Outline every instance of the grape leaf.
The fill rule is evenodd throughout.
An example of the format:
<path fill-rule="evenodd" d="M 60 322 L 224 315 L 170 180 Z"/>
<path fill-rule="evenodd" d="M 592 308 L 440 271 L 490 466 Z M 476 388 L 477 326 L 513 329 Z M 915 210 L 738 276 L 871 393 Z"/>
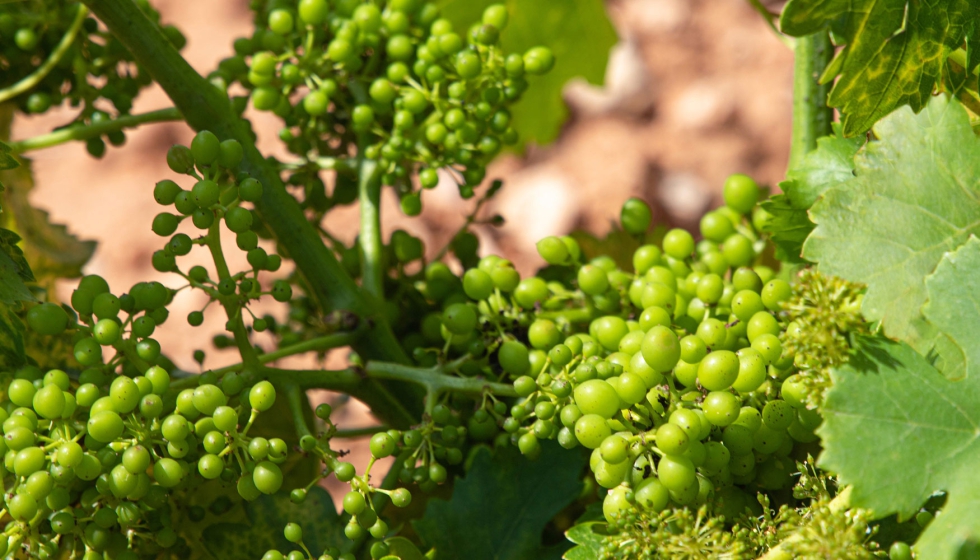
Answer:
<path fill-rule="evenodd" d="M 861 139 L 849 139 L 838 136 L 828 136 L 817 139 L 817 148 L 806 155 L 798 167 L 788 172 L 786 181 L 779 184 L 784 194 L 773 197 L 762 204 L 763 208 L 770 213 L 771 218 L 765 227 L 777 248 L 777 259 L 794 263 L 806 262 L 801 257 L 803 243 L 814 227 L 807 214 L 808 209 L 827 189 L 853 177 L 854 167 L 853 157 L 863 143 Z"/>
<path fill-rule="evenodd" d="M 810 216 L 817 225 L 804 245 L 804 258 L 819 263 L 820 271 L 868 285 L 861 311 L 870 320 L 880 320 L 887 336 L 904 340 L 924 354 L 939 353 L 945 347 L 923 337 L 921 309 L 926 300 L 925 277 L 934 270 L 945 252 L 954 249 L 980 230 L 980 193 L 976 179 L 980 174 L 980 141 L 973 134 L 967 113 L 958 102 L 937 96 L 918 116 L 906 107 L 895 112 L 876 124 L 874 131 L 880 140 L 868 144 L 855 158 L 855 177 L 827 190 L 811 209 Z"/>
<path fill-rule="evenodd" d="M 5 212 L 0 217 L 6 225 L 18 233 L 23 239 L 24 252 L 35 276 L 41 281 L 48 279 L 77 277 L 81 276 L 81 268 L 92 257 L 97 242 L 80 240 L 68 231 L 65 225 L 51 223 L 47 212 L 33 207 L 27 197 L 34 186 L 30 161 L 25 159 L 24 164 L 17 168 L 0 172 L 0 181 L 8 187 L 2 194 Z"/>
<path fill-rule="evenodd" d="M 943 491 L 949 495 L 942 513 L 926 527 L 915 547 L 919 557 L 934 560 L 953 559 L 964 540 L 980 538 L 980 484 L 974 472 L 980 455 L 980 380 L 974 376 L 961 381 L 951 381 L 945 378 L 921 355 L 905 344 L 876 339 L 860 339 L 858 352 L 847 365 L 832 373 L 834 384 L 827 394 L 823 410 L 825 421 L 818 430 L 825 450 L 818 461 L 820 466 L 838 474 L 842 483 L 853 486 L 851 505 L 873 510 L 876 516 L 883 517 L 895 513 L 901 518 L 909 518 L 934 492 Z"/>
<path fill-rule="evenodd" d="M 425 560 L 424 556 L 412 542 L 403 537 L 394 537 L 385 540 L 389 547 L 389 555 L 400 560 Z"/>
<path fill-rule="evenodd" d="M 445 17 L 454 23 L 457 29 L 464 30 L 480 20 L 483 10 L 491 4 L 505 3 L 510 15 L 510 21 L 501 34 L 501 46 L 507 52 L 522 53 L 531 47 L 546 46 L 552 50 L 556 60 L 554 68 L 544 76 L 527 76 L 530 86 L 517 104 L 511 107 L 513 127 L 519 132 L 521 144 L 532 141 L 544 144 L 555 139 L 567 116 L 567 109 L 562 99 L 562 88 L 572 77 L 581 77 L 594 84 L 603 84 L 610 48 L 617 42 L 617 35 L 600 0 L 478 0 L 442 0 L 439 4 Z"/>
<path fill-rule="evenodd" d="M 340 547 L 344 545 L 346 538 L 343 533 L 344 523 L 335 508 L 331 497 L 322 487 L 315 486 L 309 490 L 306 500 L 300 504 L 294 504 L 285 493 L 281 492 L 271 496 L 264 496 L 245 505 L 246 523 L 220 523 L 209 526 L 203 531 L 203 541 L 207 549 L 216 560 L 237 560 L 249 558 L 261 558 L 270 548 L 285 552 L 299 548 L 285 539 L 283 529 L 288 522 L 298 523 L 303 530 L 303 540 L 307 547 L 316 554 L 331 546 Z"/>
<path fill-rule="evenodd" d="M 24 339 L 25 327 L 24 323 L 11 307 L 0 300 L 0 370 L 13 370 L 27 364 L 25 343 Z"/>
<path fill-rule="evenodd" d="M 968 241 L 956 250 L 945 255 L 933 274 L 926 279 L 929 298 L 923 309 L 926 319 L 936 326 L 937 330 L 948 336 L 952 343 L 963 350 L 966 375 L 980 374 L 980 345 L 976 345 L 977 335 L 980 330 L 980 302 L 977 298 L 980 294 L 980 278 L 976 274 L 980 267 L 980 240 L 971 235 Z"/>
<path fill-rule="evenodd" d="M 35 298 L 24 282 L 33 282 L 34 278 L 29 266 L 21 250 L 16 244 L 21 240 L 14 232 L 0 227 L 0 303 L 11 304 L 21 301 L 35 301 Z"/>
<path fill-rule="evenodd" d="M 15 157 L 13 157 L 11 148 L 3 142 L 0 142 L 0 170 L 4 170 L 16 168 L 19 164 Z M 2 190 L 2 185 L 0 185 L 0 190 Z"/>
<path fill-rule="evenodd" d="M 594 522 L 580 523 L 575 525 L 566 532 L 566 536 L 568 540 L 578 545 L 566 552 L 564 556 L 564 560 L 598 560 L 605 535 L 595 530 L 607 526 L 604 522 L 592 521 Z"/>
<path fill-rule="evenodd" d="M 436 549 L 437 560 L 455 559 L 480 560 L 535 560 L 554 556 L 558 559 L 567 546 L 558 549 L 541 546 L 542 532 L 549 521 L 575 498 L 580 490 L 582 469 L 586 463 L 581 452 L 563 450 L 554 442 L 543 442 L 541 456 L 535 461 L 526 460 L 513 446 L 492 452 L 487 448 L 478 449 L 466 476 L 456 482 L 451 500 L 430 500 L 423 518 L 412 524 L 425 545 Z"/>
<path fill-rule="evenodd" d="M 942 77 L 946 59 L 952 51 L 960 47 L 973 28 L 969 24 L 980 16 L 980 5 L 970 0 L 939 0 L 932 2 L 904 0 L 789 0 L 780 17 L 781 29 L 788 34 L 799 37 L 817 32 L 829 27 L 836 44 L 843 47 L 828 67 L 821 80 L 828 81 L 839 75 L 839 79 L 830 92 L 828 104 L 841 110 L 845 134 L 850 136 L 866 132 L 879 119 L 901 106 L 908 105 L 917 112 L 925 105 Z"/>

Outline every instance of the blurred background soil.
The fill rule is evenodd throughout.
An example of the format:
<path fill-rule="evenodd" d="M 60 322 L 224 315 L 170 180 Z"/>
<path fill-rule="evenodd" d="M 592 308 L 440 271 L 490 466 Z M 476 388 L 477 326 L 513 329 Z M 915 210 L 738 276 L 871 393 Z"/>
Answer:
<path fill-rule="evenodd" d="M 488 179 L 501 178 L 506 184 L 485 214 L 499 213 L 507 219 L 503 227 L 477 226 L 482 255 L 492 252 L 508 257 L 527 275 L 543 264 L 533 245 L 540 237 L 584 229 L 600 236 L 608 232 L 626 198 L 637 195 L 652 204 L 657 223 L 695 227 L 701 212 L 719 201 L 724 178 L 731 173 L 748 173 L 764 184 L 774 186 L 784 176 L 790 138 L 792 54 L 745 0 L 607 0 L 608 10 L 621 38 L 611 57 L 604 88 L 571 82 L 564 93 L 572 114 L 557 141 L 548 146 L 530 148 L 524 156 L 503 155 L 488 169 Z M 165 164 L 165 152 L 173 143 L 189 143 L 193 132 L 183 123 L 152 124 L 128 133 L 126 146 L 109 149 L 101 162 L 89 158 L 83 144 L 64 145 L 32 153 L 37 182 L 32 201 L 81 238 L 99 240 L 98 248 L 85 272 L 103 275 L 118 294 L 136 282 L 155 279 L 176 288 L 180 278 L 152 270 L 149 257 L 162 243 L 150 230 L 151 219 L 160 210 L 150 195 L 155 181 L 174 177 Z M 204 74 L 231 52 L 232 39 L 250 33 L 251 22 L 246 0 L 154 0 L 165 22 L 176 24 L 189 39 L 183 55 Z M 423 197 L 425 208 L 421 218 L 408 219 L 399 212 L 394 195 L 384 199 L 386 235 L 400 227 L 423 239 L 431 256 L 460 228 L 474 201 L 461 201 L 453 184 L 441 184 Z M 170 308 L 171 318 L 155 335 L 175 362 L 188 372 L 201 370 L 190 356 L 195 349 L 209 349 L 211 336 L 223 330 L 224 318 L 210 311 L 203 326 L 191 332 L 182 318 L 207 302 L 201 294 L 180 292 Z M 43 133 L 71 119 L 65 110 L 19 121 L 14 130 L 14 141 Z M 277 118 L 252 112 L 261 150 L 278 155 Z M 358 229 L 356 206 L 330 213 L 326 226 L 348 242 Z M 363 406 L 353 402 L 338 408 L 333 420 L 342 428 L 357 428 L 373 422 Z M 134 113 L 170 106 L 161 89 L 152 87 L 137 100 Z M 367 461 L 367 440 L 353 440 L 349 446 L 359 471 Z M 235 361 L 233 353 L 210 350 L 204 366 L 215 367 Z M 245 265 L 244 254 L 228 250 L 231 269 Z M 255 311 L 283 315 L 283 307 L 263 303 Z M 206 264 L 204 251 L 194 251 L 185 264 Z M 70 281 L 59 287 L 59 297 L 67 300 L 74 285 Z M 311 397 L 336 403 L 339 396 L 322 393 Z M 329 366 L 340 367 L 344 356 L 330 356 Z"/>

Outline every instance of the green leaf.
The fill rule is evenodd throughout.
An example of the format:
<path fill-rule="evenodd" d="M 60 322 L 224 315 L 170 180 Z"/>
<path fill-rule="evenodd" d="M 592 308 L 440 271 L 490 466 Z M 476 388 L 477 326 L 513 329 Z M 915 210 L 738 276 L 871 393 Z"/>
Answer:
<path fill-rule="evenodd" d="M 26 351 L 24 339 L 25 329 L 24 323 L 11 307 L 0 300 L 0 370 L 11 370 L 21 367 L 27 363 Z"/>
<path fill-rule="evenodd" d="M 456 559 L 479 560 L 534 560 L 547 557 L 556 550 L 543 547 L 541 542 L 543 529 L 553 517 L 575 499 L 581 487 L 581 476 L 585 461 L 581 452 L 563 450 L 554 442 L 543 442 L 541 456 L 535 461 L 526 460 L 514 447 L 500 449 L 493 453 L 487 448 L 478 449 L 466 476 L 456 482 L 451 501 L 433 500 L 429 502 L 424 517 L 412 524 L 425 545 L 436 549 L 438 560 Z"/>
<path fill-rule="evenodd" d="M 777 248 L 777 256 L 780 260 L 795 263 L 806 262 L 801 257 L 803 243 L 814 227 L 807 214 L 810 207 L 826 190 L 853 177 L 854 169 L 854 157 L 863 142 L 862 139 L 849 139 L 838 136 L 828 136 L 817 139 L 817 148 L 806 155 L 798 167 L 787 172 L 787 180 L 781 183 L 780 187 L 784 194 L 775 196 L 764 202 L 762 207 L 772 215 L 765 228 Z"/>
<path fill-rule="evenodd" d="M 35 301 L 35 297 L 24 283 L 34 281 L 33 275 L 22 251 L 17 245 L 20 238 L 12 231 L 0 228 L 0 303 L 11 304 L 21 301 Z"/>
<path fill-rule="evenodd" d="M 16 158 L 12 154 L 11 148 L 3 142 L 0 142 L 0 170 L 4 170 L 16 168 L 19 164 Z"/>
<path fill-rule="evenodd" d="M 817 226 L 804 245 L 804 258 L 819 263 L 820 271 L 868 285 L 861 311 L 870 320 L 881 320 L 886 335 L 907 341 L 924 354 L 942 352 L 941 344 L 931 348 L 927 330 L 918 324 L 927 295 L 925 277 L 935 269 L 944 253 L 961 245 L 972 234 L 980 231 L 980 194 L 976 179 L 980 174 L 980 141 L 973 134 L 967 114 L 958 102 L 937 96 L 918 116 L 906 107 L 878 122 L 874 130 L 880 141 L 871 142 L 855 157 L 856 177 L 828 190 L 812 207 L 810 214 Z"/>
<path fill-rule="evenodd" d="M 953 344 L 963 352 L 966 375 L 980 375 L 980 346 L 976 343 L 980 325 L 980 277 L 976 274 L 980 269 L 980 240 L 972 236 L 956 251 L 945 254 L 935 271 L 926 281 L 929 299 L 923 309 L 926 319 L 936 326 L 937 330 L 946 335 Z"/>
<path fill-rule="evenodd" d="M 306 500 L 300 504 L 295 504 L 282 492 L 272 496 L 264 496 L 245 505 L 246 523 L 221 523 L 213 525 L 203 531 L 204 544 L 215 560 L 259 559 L 270 549 L 286 552 L 299 548 L 285 539 L 282 531 L 288 522 L 298 523 L 303 530 L 303 540 L 307 547 L 316 554 L 331 546 L 342 547 L 346 539 L 343 533 L 344 522 L 336 510 L 329 494 L 319 486 L 314 486 L 308 493 Z"/>
<path fill-rule="evenodd" d="M 402 560 L 425 560 L 424 556 L 414 543 L 403 537 L 393 537 L 385 541 L 389 548 L 389 555 Z"/>
<path fill-rule="evenodd" d="M 521 54 L 531 47 L 546 46 L 552 50 L 556 58 L 555 67 L 544 76 L 526 76 L 530 85 L 519 102 L 511 108 L 513 125 L 520 135 L 522 144 L 532 141 L 542 144 L 554 141 L 567 117 L 568 112 L 561 95 L 563 87 L 571 78 L 580 77 L 594 84 L 603 84 L 610 48 L 617 42 L 617 35 L 600 0 L 489 0 L 441 0 L 439 4 L 445 17 L 452 21 L 458 30 L 465 30 L 480 20 L 483 10 L 491 4 L 504 3 L 510 14 L 510 21 L 501 34 L 501 45 L 505 52 L 515 52 Z"/>
<path fill-rule="evenodd" d="M 809 209 L 823 193 L 828 189 L 854 177 L 854 156 L 864 143 L 863 138 L 854 139 L 837 136 L 827 136 L 817 139 L 817 148 L 806 155 L 798 168 L 790 170 L 787 174 L 788 180 L 780 186 L 795 208 Z"/>
<path fill-rule="evenodd" d="M 597 529 L 603 529 L 607 525 L 603 522 L 588 522 L 575 525 L 565 533 L 568 540 L 578 545 L 566 552 L 564 556 L 564 560 L 598 560 L 605 534 L 601 532 L 597 532 Z"/>
<path fill-rule="evenodd" d="M 916 112 L 926 105 L 936 86 L 941 81 L 946 59 L 952 51 L 960 47 L 971 30 L 969 23 L 980 17 L 980 5 L 970 0 L 939 0 L 932 2 L 904 0 L 791 0 L 785 7 L 780 18 L 781 29 L 790 35 L 805 36 L 829 27 L 836 44 L 844 47 L 837 55 L 822 79 L 826 81 L 840 76 L 829 96 L 828 104 L 841 110 L 845 134 L 850 136 L 866 132 L 879 119 L 901 106 L 908 105 Z"/>
<path fill-rule="evenodd" d="M 0 182 L 8 187 L 1 193 L 4 211 L 0 216 L 1 224 L 15 231 L 23 240 L 23 249 L 35 277 L 42 282 L 49 279 L 80 277 L 83 264 L 88 262 L 95 250 L 96 242 L 80 240 L 70 233 L 64 225 L 51 223 L 47 212 L 33 207 L 28 198 L 34 185 L 30 161 L 25 160 L 24 165 L 17 168 L 0 172 Z"/>
<path fill-rule="evenodd" d="M 915 546 L 918 557 L 939 560 L 953 559 L 962 542 L 980 537 L 980 481 L 976 476 L 976 465 L 980 458 L 980 379 L 973 377 L 957 382 L 946 379 L 922 356 L 906 345 L 878 338 L 860 340 L 860 352 L 845 366 L 833 373 L 834 383 L 827 395 L 823 409 L 825 420 L 818 432 L 825 448 L 819 462 L 820 466 L 838 474 L 842 483 L 853 486 L 851 505 L 871 509 L 880 518 L 896 512 L 900 518 L 908 518 L 936 491 L 945 491 L 948 496 L 943 513 L 930 523 Z"/>

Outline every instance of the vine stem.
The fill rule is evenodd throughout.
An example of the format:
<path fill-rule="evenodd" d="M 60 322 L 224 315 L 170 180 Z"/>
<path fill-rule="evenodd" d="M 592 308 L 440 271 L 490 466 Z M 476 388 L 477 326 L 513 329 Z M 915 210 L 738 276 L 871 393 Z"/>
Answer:
<path fill-rule="evenodd" d="M 291 383 L 285 385 L 283 388 L 286 395 L 288 407 L 289 407 L 293 417 L 293 422 L 298 438 L 301 438 L 308 435 L 312 435 L 306 420 L 304 413 L 303 401 L 306 397 L 297 385 Z M 307 399 L 306 404 L 309 404 Z"/>
<path fill-rule="evenodd" d="M 290 370 L 274 368 L 263 368 L 263 370 L 286 382 L 292 382 L 305 389 L 316 388 L 339 390 L 347 392 L 354 391 L 365 378 L 404 381 L 424 387 L 430 393 L 439 394 L 447 392 L 478 396 L 488 391 L 498 396 L 516 397 L 517 393 L 511 384 L 492 382 L 479 378 L 466 378 L 449 375 L 438 369 L 413 367 L 391 362 L 372 361 L 367 363 L 363 368 L 350 368 L 339 370 Z"/>
<path fill-rule="evenodd" d="M 308 352 L 323 351 L 349 346 L 355 342 L 362 334 L 363 330 L 349 332 L 335 333 L 308 340 L 267 353 L 257 355 L 257 362 L 264 365 L 282 358 Z M 173 382 L 170 386 L 177 390 L 196 386 L 198 381 L 193 374 L 185 374 L 186 376 Z M 229 373 L 243 371 L 246 367 L 245 361 L 234 364 L 210 371 L 219 377 Z"/>
<path fill-rule="evenodd" d="M 228 96 L 195 71 L 180 54 L 163 33 L 131 0 L 84 0 L 87 6 L 130 51 L 134 57 L 160 85 L 183 115 L 190 126 L 196 130 L 210 130 L 220 139 L 235 139 L 243 146 L 244 155 L 241 170 L 260 181 L 264 187 L 261 200 L 256 203 L 257 209 L 282 248 L 294 261 L 311 288 L 310 295 L 324 312 L 331 310 L 348 310 L 369 323 L 371 332 L 355 344 L 355 349 L 366 358 L 408 363 L 408 359 L 378 306 L 358 287 L 326 245 L 291 194 L 287 192 L 275 165 L 265 159 L 255 146 L 248 125 L 233 110 Z M 389 387 L 378 386 L 363 390 L 361 397 L 383 421 L 396 427 L 409 425 L 421 415 L 421 394 L 413 387 L 393 385 Z M 398 412 L 408 410 L 407 416 Z"/>
<path fill-rule="evenodd" d="M 234 295 L 221 297 L 221 304 L 225 310 L 228 321 L 234 335 L 235 341 L 245 365 L 258 365 L 257 353 L 250 341 L 241 315 L 244 306 L 237 301 Z M 220 219 L 216 219 L 209 228 L 205 244 L 211 253 L 220 280 L 228 279 L 231 275 L 224 256 L 220 236 Z"/>
<path fill-rule="evenodd" d="M 89 12 L 86 6 L 80 4 L 74 20 L 61 40 L 45 61 L 32 73 L 7 88 L 0 90 L 0 104 L 30 90 L 46 77 L 55 66 L 60 62 L 71 46 L 78 34 Z"/>
<path fill-rule="evenodd" d="M 832 133 L 833 110 L 826 103 L 831 84 L 819 84 L 819 79 L 833 55 L 833 48 L 826 31 L 799 38 L 796 42 L 794 69 L 792 133 L 788 169 L 792 170 L 801 163 L 806 153 L 816 149 L 818 138 Z"/>
<path fill-rule="evenodd" d="M 139 114 L 122 116 L 111 120 L 94 124 L 78 124 L 45 134 L 10 143 L 9 147 L 13 153 L 18 154 L 33 150 L 51 147 L 71 141 L 88 139 L 126 128 L 132 128 L 143 124 L 159 122 L 178 121 L 184 119 L 177 108 L 168 108 Z"/>
<path fill-rule="evenodd" d="M 786 550 L 787 546 L 804 539 L 800 532 L 795 532 L 772 548 L 765 554 L 758 559 L 761 560 L 792 560 L 793 556 Z M 841 491 L 827 506 L 832 513 L 838 513 L 850 508 L 851 487 L 849 486 Z"/>
<path fill-rule="evenodd" d="M 358 168 L 358 184 L 360 219 L 359 244 L 361 266 L 362 286 L 367 293 L 372 295 L 378 304 L 384 300 L 384 268 L 380 219 L 380 211 L 381 183 L 379 179 L 377 161 L 361 157 Z"/>
<path fill-rule="evenodd" d="M 387 430 L 388 427 L 381 425 L 356 428 L 342 430 L 338 430 L 334 433 L 333 438 L 338 438 L 355 439 L 370 436 Z"/>

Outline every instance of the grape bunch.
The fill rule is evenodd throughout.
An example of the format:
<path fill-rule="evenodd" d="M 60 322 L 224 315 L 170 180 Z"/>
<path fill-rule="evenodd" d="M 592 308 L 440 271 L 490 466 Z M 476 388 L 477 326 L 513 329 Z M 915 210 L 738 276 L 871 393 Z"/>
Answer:
<path fill-rule="evenodd" d="M 438 168 L 450 170 L 466 199 L 484 178 L 486 165 L 502 148 L 518 141 L 507 106 L 517 101 L 528 86 L 527 77 L 546 73 L 554 66 L 554 56 L 546 47 L 535 47 L 522 54 L 502 52 L 498 41 L 509 18 L 503 4 L 487 7 L 480 22 L 463 35 L 459 34 L 434 4 L 413 0 L 395 0 L 380 3 L 361 0 L 303 0 L 297 2 L 273 1 L 256 3 L 256 31 L 252 37 L 235 40 L 236 55 L 223 60 L 210 78 L 223 87 L 236 81 L 248 88 L 254 108 L 275 113 L 285 121 L 280 136 L 290 151 L 304 159 L 291 170 L 289 184 L 304 186 L 307 193 L 324 189 L 317 174 L 324 165 L 338 170 L 338 186 L 331 202 L 323 198 L 320 207 L 353 202 L 353 162 L 348 161 L 351 150 L 377 164 L 376 179 L 397 188 L 406 214 L 417 215 L 422 204 L 410 177 L 417 175 L 420 188 L 436 187 Z"/>
<path fill-rule="evenodd" d="M 95 124 L 109 120 L 110 114 L 97 108 L 100 100 L 109 101 L 119 114 L 128 114 L 139 91 L 151 83 L 151 78 L 135 61 L 119 40 L 105 30 L 80 2 L 32 0 L 28 2 L 5 2 L 0 5 L 0 67 L 4 70 L 0 82 L 0 102 L 12 98 L 20 110 L 26 113 L 39 114 L 68 100 L 73 107 L 83 106 L 75 121 Z M 96 137 L 87 141 L 87 149 L 92 156 L 101 157 L 106 148 L 105 140 L 116 146 L 125 143 L 125 133 L 119 130 L 107 134 L 105 138 Z M 162 30 L 175 47 L 182 48 L 186 42 L 182 33 L 173 25 L 161 25 Z M 154 22 L 159 22 L 159 13 L 145 0 L 136 3 Z M 32 87 L 20 88 L 26 81 L 31 81 Z"/>
<path fill-rule="evenodd" d="M 760 262 L 765 242 L 757 231 L 767 216 L 755 206 L 762 192 L 751 178 L 735 174 L 725 184 L 725 206 L 706 214 L 700 224 L 701 242 L 680 228 L 667 231 L 660 245 L 644 244 L 633 253 L 633 272 L 620 269 L 610 257 L 600 256 L 586 262 L 577 243 L 570 237 L 548 237 L 538 243 L 539 253 L 550 264 L 547 281 L 540 276 L 522 279 L 508 261 L 490 255 L 465 272 L 459 286 L 471 302 L 461 301 L 451 280 L 437 320 L 423 320 L 422 336 L 442 336 L 447 354 L 416 348 L 412 352 L 421 364 L 447 358 L 451 349 L 470 357 L 469 374 L 479 373 L 491 379 L 511 380 L 519 400 L 509 406 L 486 398 L 471 422 L 499 424 L 503 436 L 531 458 L 540 453 L 541 439 L 555 439 L 566 448 L 581 446 L 591 450 L 590 467 L 599 486 L 608 490 L 603 500 L 603 513 L 612 525 L 629 523 L 637 512 L 659 512 L 669 508 L 714 504 L 731 522 L 747 508 L 757 508 L 753 493 L 788 488 L 796 468 L 793 454 L 815 440 L 821 415 L 806 406 L 806 388 L 794 367 L 794 354 L 784 350 L 780 337 L 793 327 L 782 308 L 793 293 L 788 281 Z M 651 224 L 650 209 L 635 198 L 623 206 L 622 225 L 630 234 L 643 235 Z"/>
<path fill-rule="evenodd" d="M 101 277 L 87 276 L 72 298 L 79 319 L 71 318 L 64 308 L 47 302 L 28 311 L 28 325 L 41 336 L 57 336 L 69 329 L 77 340 L 74 356 L 83 369 L 75 379 L 59 368 L 43 372 L 33 365 L 20 368 L 6 386 L 6 407 L 0 410 L 3 433 L 5 505 L 10 517 L 0 541 L 1 554 L 26 554 L 32 558 L 55 558 L 67 553 L 86 560 L 146 558 L 180 545 L 177 514 L 170 501 L 213 481 L 236 490 L 241 499 L 250 500 L 278 491 L 284 479 L 279 465 L 286 460 L 288 449 L 284 440 L 248 436 L 257 417 L 274 405 L 277 390 L 266 380 L 246 388 L 243 377 L 231 372 L 219 381 L 203 375 L 189 383 L 174 382 L 162 366 L 145 364 L 159 362 L 159 344 L 151 344 L 152 325 L 139 321 L 150 315 L 135 316 L 138 308 L 160 310 L 166 287 L 141 283 L 120 298 L 110 293 Z M 107 362 L 102 361 L 102 347 L 113 347 L 117 354 Z"/>
<path fill-rule="evenodd" d="M 174 207 L 177 213 L 163 212 L 156 215 L 151 226 L 153 232 L 162 237 L 169 237 L 168 242 L 152 255 L 152 264 L 159 272 L 175 272 L 184 277 L 190 287 L 202 290 L 209 296 L 209 301 L 235 302 L 247 310 L 247 303 L 266 294 L 279 301 L 289 301 L 292 296 L 292 288 L 286 280 L 276 280 L 268 290 L 264 290 L 259 280 L 260 271 L 276 272 L 282 264 L 282 258 L 258 246 L 259 237 L 256 231 L 259 222 L 254 213 L 242 204 L 256 202 L 261 197 L 263 188 L 260 182 L 250 176 L 234 173 L 243 157 L 241 144 L 234 140 L 219 141 L 210 131 L 202 131 L 195 136 L 190 147 L 175 144 L 167 153 L 168 164 L 174 172 L 192 177 L 195 181 L 191 188 L 185 190 L 173 180 L 161 180 L 154 188 L 154 199 L 161 205 Z M 232 274 L 224 263 L 220 237 L 221 223 L 235 236 L 237 247 L 244 252 L 251 269 Z M 214 255 L 219 277 L 213 280 L 204 266 L 192 266 L 185 274 L 177 265 L 176 258 L 188 255 L 195 245 L 206 246 Z M 206 233 L 195 239 L 186 233 L 176 231 L 187 218 L 196 229 Z M 188 314 L 187 321 L 191 326 L 200 326 L 204 319 L 203 309 Z M 253 317 L 253 330 L 262 331 L 268 327 L 266 319 Z"/>

